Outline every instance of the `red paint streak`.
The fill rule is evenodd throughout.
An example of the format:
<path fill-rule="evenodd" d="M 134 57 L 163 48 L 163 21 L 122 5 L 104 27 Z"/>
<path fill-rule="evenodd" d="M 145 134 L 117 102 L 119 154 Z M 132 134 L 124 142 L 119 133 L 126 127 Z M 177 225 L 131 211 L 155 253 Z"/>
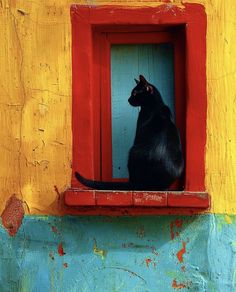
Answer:
<path fill-rule="evenodd" d="M 58 254 L 61 256 L 63 256 L 67 253 L 65 253 L 61 242 L 58 247 Z"/>
<path fill-rule="evenodd" d="M 51 226 L 52 231 L 57 234 L 59 233 L 57 228 L 55 226 Z"/>
<path fill-rule="evenodd" d="M 65 263 L 62 265 L 66 268 L 68 268 L 68 264 L 66 263 Z"/>
<path fill-rule="evenodd" d="M 181 219 L 176 219 L 175 222 L 176 227 L 181 228 L 182 228 L 183 224 L 183 220 Z"/>
<path fill-rule="evenodd" d="M 153 261 L 149 258 L 148 258 L 144 261 L 146 261 L 146 264 L 149 269 L 149 264 Z"/>
<path fill-rule="evenodd" d="M 183 260 L 183 256 L 186 252 L 186 242 L 182 242 L 183 247 L 182 247 L 181 251 L 180 249 L 179 251 L 176 255 L 180 263 L 181 262 L 182 264 Z"/>
<path fill-rule="evenodd" d="M 16 195 L 12 195 L 7 202 L 5 208 L 2 213 L 1 215 L 2 221 L 3 226 L 6 228 L 10 236 L 14 236 L 16 234 L 22 223 L 23 218 L 25 213 L 24 211 L 23 204 L 22 200 L 18 199 Z"/>
<path fill-rule="evenodd" d="M 171 238 L 173 241 L 176 235 L 178 238 L 179 234 L 179 231 L 176 231 L 175 233 L 175 228 L 179 228 L 178 229 L 182 228 L 183 224 L 183 220 L 181 219 L 175 219 L 175 221 L 171 222 L 170 225 Z"/>
<path fill-rule="evenodd" d="M 181 289 L 189 287 L 188 286 L 188 285 L 184 283 L 179 283 L 178 285 L 176 279 L 174 279 L 172 283 L 172 287 L 175 289 Z"/>

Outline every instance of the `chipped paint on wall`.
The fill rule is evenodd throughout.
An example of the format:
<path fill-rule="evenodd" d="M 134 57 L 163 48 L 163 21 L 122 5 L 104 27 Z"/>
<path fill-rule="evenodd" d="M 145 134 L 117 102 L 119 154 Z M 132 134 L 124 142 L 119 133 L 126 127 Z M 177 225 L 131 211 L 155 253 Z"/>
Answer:
<path fill-rule="evenodd" d="M 176 255 L 180 263 L 181 263 L 185 260 L 183 260 L 183 256 L 186 252 L 186 242 L 182 242 L 182 248 L 178 251 Z"/>
<path fill-rule="evenodd" d="M 66 253 L 65 254 L 64 249 L 62 244 L 61 242 L 58 246 L 58 253 L 60 256 L 64 256 Z"/>
<path fill-rule="evenodd" d="M 188 290 L 191 286 L 191 280 L 190 282 L 182 283 L 177 283 L 176 279 L 174 279 L 172 283 L 172 287 L 175 289 L 182 289 L 187 288 Z"/>
<path fill-rule="evenodd" d="M 101 249 L 98 248 L 97 245 L 96 239 L 94 239 L 93 251 L 94 253 L 95 254 L 99 256 L 103 259 L 104 259 L 107 253 L 105 250 Z"/>
<path fill-rule="evenodd" d="M 172 291 L 176 290 L 187 291 L 233 291 L 235 283 L 236 245 L 236 227 L 234 223 L 224 225 L 220 231 L 217 226 L 224 219 L 224 215 L 202 215 L 200 216 L 191 216 L 191 221 L 188 216 L 117 217 L 112 218 L 100 217 L 47 217 L 47 221 L 41 216 L 25 216 L 18 232 L 14 237 L 10 237 L 4 227 L 0 227 L 1 242 L 0 249 L 0 291 L 5 291 L 6 283 L 14 291 L 108 291 L 120 291 Z M 170 223 L 177 219 L 183 222 L 179 236 L 172 240 L 170 230 Z M 183 262 L 179 261 L 176 255 L 183 247 L 183 243 L 186 243 L 186 252 L 182 252 Z M 141 227 L 145 230 L 146 237 L 137 237 L 136 230 Z M 53 225 L 58 232 L 54 233 Z"/>
<path fill-rule="evenodd" d="M 0 211 L 2 212 L 7 201 L 13 193 L 29 205 L 30 214 L 63 214 L 63 208 L 58 202 L 58 195 L 70 186 L 71 172 L 71 147 L 72 143 L 71 122 L 71 33 L 69 9 L 72 2 L 68 0 L 50 1 L 44 3 L 4 0 L 0 6 L 0 28 L 3 41 L 0 51 L 0 90 L 1 94 L 0 113 L 1 137 L 0 141 L 1 153 L 0 184 Z M 236 203 L 234 196 L 236 181 L 236 135 L 234 130 L 236 121 L 235 108 L 236 85 L 234 81 L 236 68 L 233 61 L 236 57 L 236 25 L 233 20 L 236 12 L 236 2 L 232 0 L 227 1 L 187 0 L 151 1 L 135 0 L 130 2 L 119 0 L 103 1 L 105 0 L 87 1 L 73 1 L 73 3 L 97 5 L 103 4 L 144 6 L 154 6 L 166 4 L 166 9 L 172 9 L 174 4 L 182 7 L 182 3 L 199 3 L 205 6 L 207 17 L 207 80 L 208 109 L 207 126 L 206 167 L 206 187 L 212 198 L 211 212 L 236 214 Z"/>
<path fill-rule="evenodd" d="M 69 9 L 72 1 L 67 0 L 49 1 L 45 4 L 37 1 L 18 1 L 0 0 L 0 34 L 2 38 L 2 45 L 0 51 L 0 143 L 1 155 L 0 178 L 0 211 L 2 215 L 0 255 L 0 291 L 5 291 L 6 287 L 11 291 L 104 291 L 108 289 L 116 291 L 234 291 L 236 287 L 236 236 L 236 203 L 235 196 L 236 174 L 236 134 L 235 129 L 236 119 L 235 108 L 236 85 L 235 81 L 236 63 L 231 61 L 236 59 L 236 25 L 235 21 L 236 1 L 178 0 L 147 1 L 141 0 L 128 1 L 118 0 L 73 1 L 75 3 L 94 5 L 107 4 L 117 5 L 152 6 L 167 4 L 166 8 L 171 10 L 174 4 L 183 7 L 183 3 L 200 3 L 205 6 L 207 15 L 207 83 L 208 106 L 206 158 L 206 187 L 211 196 L 211 215 L 193 216 L 166 216 L 126 218 L 86 217 L 64 217 L 32 216 L 36 214 L 46 214 L 63 215 L 65 211 L 62 198 L 62 192 L 70 186 L 71 172 L 71 148 L 72 144 L 71 121 L 71 37 Z"/>
<path fill-rule="evenodd" d="M 3 211 L 1 215 L 2 220 L 2 224 L 6 229 L 8 232 L 10 236 L 14 236 L 16 234 L 22 223 L 23 218 L 25 213 L 22 200 L 18 199 L 15 195 L 12 195 L 7 202 L 4 210 Z"/>
<path fill-rule="evenodd" d="M 171 222 L 170 223 L 170 227 L 171 237 L 173 241 L 175 237 L 175 236 L 179 236 L 179 233 L 181 229 L 183 224 L 182 220 L 177 218 L 175 221 Z"/>

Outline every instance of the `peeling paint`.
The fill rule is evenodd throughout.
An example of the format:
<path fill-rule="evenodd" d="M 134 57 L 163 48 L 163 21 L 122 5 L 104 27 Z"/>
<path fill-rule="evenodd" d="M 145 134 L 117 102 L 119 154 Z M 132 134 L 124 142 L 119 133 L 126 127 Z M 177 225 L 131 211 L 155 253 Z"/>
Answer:
<path fill-rule="evenodd" d="M 25 212 L 24 211 L 23 204 L 22 200 L 19 199 L 14 195 L 13 194 L 7 202 L 4 210 L 3 211 L 1 215 L 3 227 L 4 226 L 8 232 L 10 236 L 15 236 L 21 225 L 24 217 Z"/>
<path fill-rule="evenodd" d="M 145 259 L 146 267 L 148 267 L 149 269 L 150 265 L 154 267 L 155 268 L 157 264 L 156 261 L 150 258 L 147 258 Z"/>
<path fill-rule="evenodd" d="M 98 249 L 97 244 L 95 238 L 94 241 L 93 250 L 94 254 L 98 255 L 103 259 L 104 259 L 107 253 L 106 251 L 102 249 Z"/>
<path fill-rule="evenodd" d="M 51 226 L 52 231 L 56 234 L 60 234 L 60 233 L 56 227 L 55 226 Z"/>
<path fill-rule="evenodd" d="M 183 260 L 183 256 L 186 252 L 186 242 L 182 242 L 183 247 L 181 247 L 183 248 L 179 250 L 176 255 L 180 263 L 181 262 L 182 264 Z"/>
<path fill-rule="evenodd" d="M 9 289 L 16 291 L 34 291 L 38 289 L 45 291 L 77 291 L 79 286 L 81 291 L 132 291 L 171 291 L 175 289 L 189 289 L 189 291 L 236 291 L 236 240 L 235 217 L 236 211 L 235 188 L 236 171 L 235 92 L 235 71 L 236 43 L 234 35 L 236 25 L 235 20 L 236 0 L 190 0 L 182 2 L 201 3 L 206 7 L 207 17 L 207 82 L 208 103 L 206 161 L 206 188 L 211 195 L 212 203 L 209 216 L 177 217 L 127 218 L 109 218 L 105 223 L 103 218 L 53 218 L 49 216 L 33 216 L 37 214 L 61 214 L 58 204 L 62 197 L 60 192 L 70 185 L 71 177 L 71 84 L 70 80 L 71 44 L 70 39 L 71 35 L 69 10 L 70 2 L 62 0 L 50 6 L 32 1 L 20 3 L 0 0 L 0 6 L 3 46 L 0 53 L 1 99 L 0 105 L 1 115 L 1 208 L 2 216 L 0 255 L 0 292 Z M 99 0 L 96 4 L 119 4 L 139 6 L 154 6 L 166 3 L 181 5 L 180 0 L 143 1 L 105 1 Z M 153 260 L 158 253 L 158 269 L 147 269 L 145 258 Z M 29 217 L 24 215 L 24 199 L 28 203 L 33 215 Z M 98 249 L 96 241 L 93 248 L 89 245 L 95 236 L 104 250 Z M 5 201 L 13 193 L 20 195 L 21 200 L 11 197 L 5 206 Z M 136 242 L 127 246 L 128 250 L 121 249 L 122 242 Z M 62 244 L 57 246 L 61 240 L 66 248 L 66 257 L 62 258 L 56 254 L 65 254 Z M 91 5 L 96 2 L 81 0 L 81 4 Z M 106 248 L 110 253 L 104 262 L 100 258 L 104 258 Z M 155 248 L 147 247 L 147 240 L 151 241 Z M 191 243 L 185 240 L 191 235 Z M 71 286 L 68 289 L 68 273 Z M 189 253 L 185 249 L 183 242 L 187 245 Z M 187 281 L 186 277 L 192 280 L 193 284 Z M 49 228 L 48 221 L 54 226 Z M 46 51 L 42 44 L 47 44 Z M 55 222 L 59 225 L 60 234 Z"/>
<path fill-rule="evenodd" d="M 190 283 L 189 282 L 185 283 L 177 283 L 176 279 L 175 278 L 172 283 L 172 287 L 175 289 L 179 289 L 188 288 L 190 287 Z"/>
<path fill-rule="evenodd" d="M 39 5 L 33 1 L 32 5 L 24 4 L 20 5 L 10 1 L 2 1 L 1 16 L 1 27 L 9 28 L 2 32 L 4 41 L 1 53 L 1 87 L 2 97 L 1 101 L 2 145 L 3 156 L 2 179 L 3 186 L 2 191 L 3 197 L 8 197 L 10 192 L 23 193 L 23 200 L 27 197 L 27 193 L 23 192 L 24 185 L 32 180 L 32 188 L 37 191 L 36 197 L 32 196 L 28 203 L 35 206 L 34 213 L 40 213 L 42 202 L 40 198 L 44 197 L 44 205 L 51 214 L 60 214 L 57 209 L 50 205 L 55 196 L 51 178 L 57 173 L 55 182 L 60 190 L 65 186 L 69 186 L 71 178 L 71 132 L 70 128 L 71 114 L 71 84 L 70 80 L 71 44 L 70 39 L 71 35 L 69 13 L 70 3 L 62 0 L 55 4 L 56 10 L 55 14 L 49 10 L 46 4 Z M 206 180 L 207 188 L 212 197 L 211 212 L 236 212 L 236 202 L 233 195 L 235 188 L 236 169 L 235 164 L 235 134 L 234 127 L 235 123 L 234 104 L 235 86 L 233 81 L 235 69 L 231 59 L 235 59 L 235 41 L 232 33 L 235 29 L 235 24 L 232 19 L 235 8 L 235 0 L 224 1 L 220 0 L 211 1 L 203 0 L 189 1 L 173 0 L 151 1 L 138 0 L 128 4 L 127 1 L 99 1 L 95 4 L 122 4 L 138 6 L 156 6 L 165 3 L 173 3 L 165 6 L 169 9 L 187 2 L 200 3 L 206 7 L 208 26 L 207 37 L 207 56 L 208 106 L 206 162 L 207 167 Z M 24 156 L 30 157 L 30 161 L 40 161 L 41 156 L 50 158 L 50 166 L 43 175 L 40 170 L 32 171 L 32 165 L 24 165 Z M 47 146 L 32 155 L 31 150 L 40 140 L 38 135 L 44 135 Z M 36 109 L 39 103 L 46 105 L 51 115 L 38 116 Z M 55 148 L 53 141 L 59 140 L 65 147 Z M 92 5 L 93 1 L 79 1 L 83 4 Z M 10 105 L 11 110 L 3 110 L 4 105 Z M 8 179 L 10 172 L 15 179 L 15 185 L 12 179 Z M 48 50 L 44 50 L 42 44 L 47 43 Z M 18 159 L 16 169 L 12 163 Z M 34 131 L 39 128 L 45 132 Z M 56 58 L 63 53 L 63 58 Z M 58 116 L 63 118 L 59 123 Z M 14 79 L 14 87 L 10 81 Z M 215 60 L 220 60 L 217 66 Z M 18 149 L 16 154 L 13 149 Z M 5 124 L 7 120 L 11 122 Z"/>
<path fill-rule="evenodd" d="M 58 253 L 60 256 L 64 256 L 66 253 L 64 251 L 62 243 L 60 243 L 58 247 Z"/>
<path fill-rule="evenodd" d="M 199 291 L 234 291 L 235 285 L 235 257 L 236 227 L 235 220 L 232 216 L 232 224 L 224 224 L 221 231 L 212 227 L 216 226 L 214 220 L 220 216 L 210 215 L 195 216 L 194 220 L 187 221 L 188 217 L 183 216 L 184 227 L 181 231 L 181 236 L 172 241 L 169 234 L 170 223 L 175 221 L 175 216 L 129 217 L 114 217 L 107 220 L 103 217 L 85 217 L 67 216 L 59 217 L 26 215 L 15 239 L 9 237 L 4 228 L 0 226 L 1 241 L 0 250 L 1 259 L 0 264 L 1 278 L 7 283 L 16 283 L 12 290 L 16 290 L 27 282 L 28 291 L 34 291 L 36 287 L 43 291 L 53 290 L 72 291 L 77 291 L 79 286 L 81 291 L 166 291 L 180 290 Z M 137 239 L 136 231 L 141 225 L 146 231 L 146 237 Z M 52 232 L 51 225 L 61 231 L 59 235 Z M 76 287 L 68 286 L 68 278 L 70 283 L 76 283 Z M 218 219 L 224 221 L 225 214 Z M 106 250 L 109 250 L 109 254 L 105 259 Z M 0 291 L 5 291 L 1 285 L 0 280 Z M 186 243 L 186 250 L 184 254 L 184 243 Z M 179 249 L 178 259 L 176 254 Z M 187 239 L 191 236 L 191 240 Z"/>
<path fill-rule="evenodd" d="M 183 220 L 178 218 L 176 219 L 172 222 L 170 224 L 170 230 L 171 238 L 173 241 L 176 235 L 178 237 L 179 236 L 179 232 L 180 232 L 183 225 Z M 180 230 L 175 230 L 175 229 L 179 229 Z"/>
<path fill-rule="evenodd" d="M 146 266 L 149 267 L 149 265 L 152 261 L 152 259 L 148 258 L 144 261 L 146 262 Z"/>

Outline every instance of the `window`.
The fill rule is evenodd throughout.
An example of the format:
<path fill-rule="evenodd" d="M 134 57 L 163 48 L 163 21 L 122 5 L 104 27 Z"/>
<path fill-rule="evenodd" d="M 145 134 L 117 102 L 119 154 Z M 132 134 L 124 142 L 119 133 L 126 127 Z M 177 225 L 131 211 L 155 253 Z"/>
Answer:
<path fill-rule="evenodd" d="M 133 207 L 137 206 L 205 208 L 209 206 L 209 198 L 204 186 L 205 172 L 204 156 L 206 135 L 206 74 L 205 70 L 206 48 L 206 19 L 204 9 L 200 4 L 186 4 L 184 9 L 173 6 L 163 5 L 156 8 L 98 7 L 91 7 L 75 5 L 71 6 L 72 30 L 72 52 L 73 64 L 72 69 L 73 91 L 72 118 L 73 140 L 73 169 L 71 188 L 65 194 L 65 203 L 70 206 L 120 206 Z M 126 118 L 119 115 L 128 110 L 128 105 L 117 100 L 116 82 L 128 82 L 124 86 L 123 96 L 130 85 L 126 101 L 132 87 L 131 80 L 138 75 L 132 76 L 132 70 L 135 66 L 148 74 L 147 79 L 155 83 L 159 77 L 160 84 L 157 84 L 165 101 L 170 107 L 174 114 L 177 126 L 180 130 L 182 143 L 185 153 L 185 175 L 177 186 L 173 186 L 173 190 L 166 192 L 134 192 L 86 190 L 74 177 L 74 171 L 78 170 L 85 177 L 98 180 L 122 180 L 127 178 L 126 165 L 126 154 L 132 142 L 132 133 L 136 124 L 136 117 L 137 113 L 133 112 L 127 128 L 120 122 Z M 123 150 L 115 139 L 120 134 L 126 142 L 122 144 Z M 141 61 L 145 56 L 151 59 L 150 63 Z M 156 63 L 166 69 L 159 69 Z M 162 70 L 163 74 L 159 74 L 156 70 Z M 124 62 L 117 62 L 121 57 Z M 121 106 L 126 107 L 125 111 L 122 110 Z"/>
<path fill-rule="evenodd" d="M 130 32 L 130 27 L 119 29 L 124 31 L 120 33 L 107 33 L 103 28 L 98 39 L 100 40 L 100 62 L 101 70 L 105 69 L 102 73 L 101 87 L 102 87 L 100 99 L 101 127 L 97 127 L 96 131 L 100 132 L 101 140 L 95 144 L 101 144 L 101 154 L 100 165 L 101 175 L 100 179 L 111 181 L 128 177 L 127 168 L 127 156 L 129 149 L 132 145 L 136 127 L 138 109 L 131 108 L 128 104 L 127 100 L 134 85 L 134 77 L 138 77 L 138 73 L 144 74 L 150 82 L 157 86 L 162 94 L 164 101 L 168 104 L 172 111 L 173 116 L 176 116 L 176 121 L 177 125 L 181 130 L 183 144 L 184 144 L 185 130 L 184 120 L 185 114 L 185 104 L 184 75 L 185 62 L 184 37 L 184 28 L 180 26 L 179 27 L 159 28 L 159 31 L 150 32 L 151 28 L 147 27 L 141 32 Z M 179 58 L 174 58 L 175 54 Z"/>

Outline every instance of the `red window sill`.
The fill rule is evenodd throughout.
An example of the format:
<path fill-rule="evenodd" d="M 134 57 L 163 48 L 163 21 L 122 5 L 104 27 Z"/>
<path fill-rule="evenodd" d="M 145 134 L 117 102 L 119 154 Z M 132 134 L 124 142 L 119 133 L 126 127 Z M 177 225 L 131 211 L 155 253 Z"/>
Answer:
<path fill-rule="evenodd" d="M 65 196 L 64 197 L 66 205 L 72 207 L 93 207 L 150 207 L 161 208 L 165 207 L 174 208 L 194 208 L 205 209 L 209 208 L 210 204 L 210 199 L 208 193 L 204 192 L 169 191 L 165 192 L 151 191 L 107 191 L 95 190 L 81 189 L 71 188 L 65 192 Z"/>

